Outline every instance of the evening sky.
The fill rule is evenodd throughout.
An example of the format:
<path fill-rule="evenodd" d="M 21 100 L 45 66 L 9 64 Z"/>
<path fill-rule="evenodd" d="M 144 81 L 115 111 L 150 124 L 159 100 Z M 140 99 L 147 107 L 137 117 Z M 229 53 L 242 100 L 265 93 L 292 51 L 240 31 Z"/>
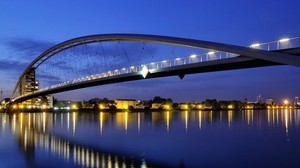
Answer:
<path fill-rule="evenodd" d="M 76 37 L 95 34 L 122 33 L 152 34 L 205 40 L 244 46 L 259 42 L 265 42 L 277 40 L 282 38 L 300 36 L 299 10 L 300 0 L 254 0 L 250 1 L 236 0 L 128 0 L 59 0 L 43 1 L 33 0 L 29 1 L 17 0 L 0 0 L 0 7 L 0 89 L 7 90 L 12 90 L 19 76 L 30 62 L 48 48 L 56 44 Z M 55 95 L 57 98 L 77 100 L 88 99 L 95 97 L 147 99 L 151 99 L 155 96 L 170 97 L 179 102 L 188 101 L 200 101 L 207 98 L 226 99 L 235 99 L 242 100 L 246 98 L 255 101 L 257 94 L 265 98 L 273 98 L 279 101 L 284 98 L 293 98 L 300 95 L 300 68 L 291 66 L 275 66 L 269 67 L 189 75 L 182 80 L 177 77 L 170 77 L 101 86 L 63 93 Z M 3 96 L 8 97 L 10 92 L 5 92 Z"/>

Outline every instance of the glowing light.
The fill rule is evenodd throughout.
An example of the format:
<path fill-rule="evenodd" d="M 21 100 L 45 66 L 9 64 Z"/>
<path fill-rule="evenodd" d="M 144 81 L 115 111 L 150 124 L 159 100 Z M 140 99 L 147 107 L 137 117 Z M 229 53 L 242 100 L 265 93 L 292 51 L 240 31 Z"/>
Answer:
<path fill-rule="evenodd" d="M 72 109 L 78 109 L 76 104 L 73 104 L 72 107 Z"/>
<path fill-rule="evenodd" d="M 286 42 L 290 40 L 289 38 L 282 38 L 284 39 L 280 39 L 279 42 Z"/>
<path fill-rule="evenodd" d="M 258 43 L 254 43 L 256 44 L 252 44 L 251 47 L 252 48 L 259 47 L 261 45 Z"/>
<path fill-rule="evenodd" d="M 42 106 L 42 109 L 46 109 L 47 107 L 44 103 Z"/>
<path fill-rule="evenodd" d="M 212 51 L 207 53 L 209 54 L 207 55 L 212 55 L 216 53 Z"/>
<path fill-rule="evenodd" d="M 228 105 L 228 109 L 234 109 L 234 106 L 232 105 Z"/>
<path fill-rule="evenodd" d="M 13 105 L 13 109 L 16 109 L 17 107 L 17 105 Z"/>
<path fill-rule="evenodd" d="M 288 105 L 289 104 L 289 100 L 287 99 L 286 99 L 283 101 L 284 105 Z"/>
<path fill-rule="evenodd" d="M 189 57 L 191 58 L 196 58 L 198 56 L 194 54 Z"/>
<path fill-rule="evenodd" d="M 168 60 L 163 60 L 162 63 L 166 63 L 167 61 Z"/>
<path fill-rule="evenodd" d="M 177 58 L 174 60 L 178 60 L 177 61 L 181 60 L 181 58 Z"/>
<path fill-rule="evenodd" d="M 132 66 L 129 68 L 133 69 L 136 67 Z"/>
<path fill-rule="evenodd" d="M 147 67 L 145 66 L 143 66 L 141 73 L 144 78 L 146 78 L 147 75 L 149 71 Z"/>

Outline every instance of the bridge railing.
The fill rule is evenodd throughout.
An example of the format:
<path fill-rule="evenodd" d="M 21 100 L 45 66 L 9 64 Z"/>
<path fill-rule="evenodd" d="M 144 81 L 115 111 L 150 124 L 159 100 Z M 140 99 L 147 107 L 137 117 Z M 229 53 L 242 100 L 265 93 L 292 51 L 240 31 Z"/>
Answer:
<path fill-rule="evenodd" d="M 265 50 L 269 51 L 280 50 L 294 48 L 300 47 L 300 37 L 296 37 L 292 38 L 284 38 L 277 41 L 275 41 L 264 43 L 256 43 L 249 46 L 251 48 Z"/>
<path fill-rule="evenodd" d="M 219 52 L 211 51 L 205 54 L 193 54 L 188 57 L 179 58 L 179 57 L 172 60 L 165 60 L 158 62 L 154 62 L 146 64 L 144 64 L 138 67 L 138 70 L 141 71 L 143 67 L 144 66 L 145 66 L 150 70 L 163 68 L 176 66 L 189 64 L 205 62 L 217 60 L 222 59 L 230 58 L 238 56 L 239 55 L 225 52 Z"/>
<path fill-rule="evenodd" d="M 37 91 L 38 92 L 56 88 L 64 86 L 71 84 L 74 84 L 82 82 L 87 81 L 103 78 L 120 75 L 132 73 L 141 72 L 144 66 L 146 66 L 149 71 L 164 68 L 177 66 L 182 65 L 212 61 L 222 59 L 230 58 L 238 56 L 237 54 L 228 53 L 226 52 L 222 52 L 210 51 L 210 52 L 203 54 L 194 54 L 187 57 L 177 58 L 170 60 L 165 60 L 157 62 L 154 62 L 137 66 L 132 66 L 127 68 L 117 69 L 113 70 L 115 71 L 109 71 L 97 74 L 87 75 L 89 76 L 82 77 L 69 81 L 67 81 L 53 85 L 42 88 Z"/>

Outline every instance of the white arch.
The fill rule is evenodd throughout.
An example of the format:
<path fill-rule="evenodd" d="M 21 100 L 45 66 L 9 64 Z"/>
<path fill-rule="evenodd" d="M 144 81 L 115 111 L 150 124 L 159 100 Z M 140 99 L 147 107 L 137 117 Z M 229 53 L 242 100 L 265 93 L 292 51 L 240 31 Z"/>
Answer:
<path fill-rule="evenodd" d="M 22 74 L 19 79 L 12 94 L 14 95 L 16 91 L 21 80 L 29 70 L 33 67 L 37 67 L 49 58 L 62 51 L 72 47 L 84 44 L 97 42 L 114 41 L 137 41 L 146 42 L 144 41 L 159 43 L 169 44 L 183 46 L 201 48 L 210 49 L 214 50 L 227 52 L 245 56 L 282 64 L 291 65 L 300 67 L 300 57 L 293 55 L 255 49 L 239 46 L 221 43 L 200 40 L 183 38 L 166 36 L 155 35 L 137 34 L 101 34 L 97 35 L 93 35 L 80 37 L 72 39 L 66 41 L 56 45 L 47 50 L 35 59 L 26 69 Z"/>

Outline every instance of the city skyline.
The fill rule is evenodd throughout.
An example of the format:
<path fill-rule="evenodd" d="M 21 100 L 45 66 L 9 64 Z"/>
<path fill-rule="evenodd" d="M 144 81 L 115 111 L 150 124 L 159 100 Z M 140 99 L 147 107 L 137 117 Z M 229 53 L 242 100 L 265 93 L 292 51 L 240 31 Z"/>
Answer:
<path fill-rule="evenodd" d="M 124 3 L 122 7 L 116 7 L 111 3 L 103 1 L 77 2 L 67 11 L 63 10 L 70 5 L 66 2 L 59 2 L 60 6 L 56 6 L 56 2 L 0 2 L 1 13 L 0 18 L 6 23 L 0 34 L 1 53 L 0 60 L 0 75 L 2 79 L 0 89 L 7 90 L 12 90 L 19 76 L 32 60 L 48 48 L 60 42 L 83 35 L 113 33 L 132 33 L 157 34 L 213 41 L 245 46 L 255 43 L 277 40 L 281 38 L 299 36 L 300 23 L 297 23 L 297 6 L 299 2 L 291 0 L 283 3 L 270 1 L 263 3 L 259 1 L 254 1 L 248 4 L 232 0 L 231 3 L 216 2 L 188 2 L 183 5 L 169 1 L 161 2 L 156 6 L 154 2 L 143 2 L 133 1 L 129 3 Z M 182 80 L 177 77 L 168 77 L 100 86 L 57 94 L 55 96 L 61 99 L 70 99 L 79 100 L 97 97 L 147 99 L 159 95 L 163 97 L 171 97 L 177 101 L 186 101 L 201 100 L 206 98 L 213 99 L 242 100 L 246 98 L 253 101 L 258 94 L 265 98 L 277 99 L 288 98 L 292 99 L 300 94 L 300 89 L 297 84 L 300 80 L 300 68 L 291 66 L 275 66 L 269 67 L 188 75 Z M 3 92 L 3 97 L 8 97 L 8 92 Z M 207 6 L 202 8 L 196 8 L 200 5 Z M 203 23 L 199 23 L 199 19 L 203 19 Z M 79 13 L 84 12 L 84 16 Z M 228 24 L 228 20 L 233 21 Z"/>

